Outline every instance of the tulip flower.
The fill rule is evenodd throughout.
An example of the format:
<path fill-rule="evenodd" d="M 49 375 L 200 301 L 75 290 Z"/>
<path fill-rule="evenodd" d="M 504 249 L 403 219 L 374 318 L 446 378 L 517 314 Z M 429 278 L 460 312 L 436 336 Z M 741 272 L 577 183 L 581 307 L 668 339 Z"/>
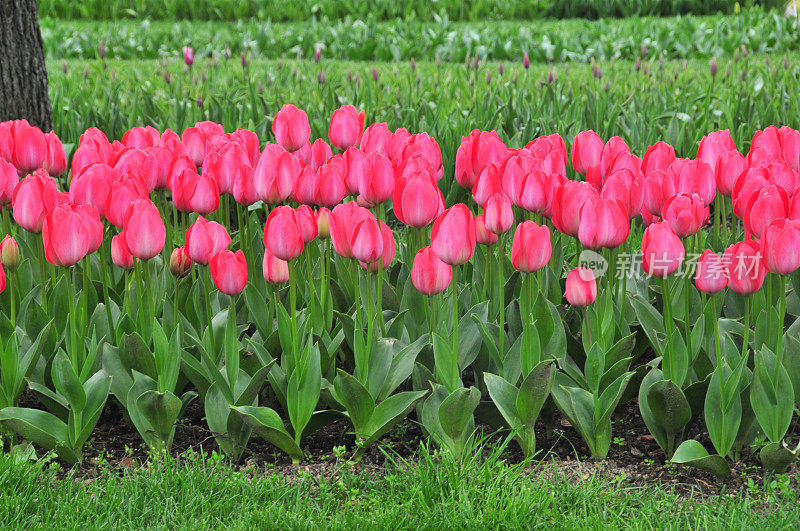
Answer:
<path fill-rule="evenodd" d="M 718 192 L 722 195 L 727 196 L 731 196 L 734 185 L 741 174 L 745 171 L 746 165 L 745 157 L 735 150 L 731 150 L 721 156 L 717 161 L 715 167 L 715 178 Z"/>
<path fill-rule="evenodd" d="M 186 65 L 190 67 L 194 64 L 194 49 L 188 46 L 184 46 L 182 49 L 184 60 Z"/>
<path fill-rule="evenodd" d="M 589 305 L 593 303 L 597 296 L 597 286 L 595 276 L 591 269 L 580 267 L 576 267 L 567 275 L 565 290 L 566 299 L 571 305 L 581 307 Z"/>
<path fill-rule="evenodd" d="M 123 269 L 130 269 L 134 268 L 135 258 L 128 248 L 126 240 L 125 231 L 114 236 L 111 241 L 111 254 L 112 262 L 117 266 Z"/>
<path fill-rule="evenodd" d="M 119 228 L 123 228 L 124 217 L 128 207 L 134 200 L 148 198 L 148 193 L 146 188 L 141 180 L 132 174 L 128 175 L 117 180 L 111 184 L 103 211 L 107 220 L 115 226 Z"/>
<path fill-rule="evenodd" d="M 755 241 L 741 241 L 730 246 L 726 249 L 723 259 L 727 268 L 728 286 L 735 292 L 742 295 L 748 295 L 756 292 L 762 287 L 766 273 L 766 269 L 760 247 Z"/>
<path fill-rule="evenodd" d="M 51 264 L 63 267 L 71 266 L 83 259 L 88 252 L 91 241 L 90 229 L 82 214 L 78 212 L 76 205 L 59 205 L 45 217 L 42 232 L 46 260 Z"/>
<path fill-rule="evenodd" d="M 473 216 L 465 204 L 456 204 L 443 212 L 434 222 L 431 232 L 432 248 L 440 260 L 450 265 L 462 265 L 471 259 L 475 249 L 476 241 L 475 221 Z"/>
<path fill-rule="evenodd" d="M 1 293 L 5 290 L 7 281 L 6 280 L 6 275 L 3 267 L 1 263 L 0 266 L 0 293 Z"/>
<path fill-rule="evenodd" d="M 614 248 L 619 246 L 627 239 L 630 228 L 629 220 L 624 207 L 619 201 L 598 196 L 589 198 L 583 205 L 580 211 L 578 237 L 584 247 L 595 250 L 601 248 Z"/>
<path fill-rule="evenodd" d="M 281 145 L 285 149 L 290 152 L 298 150 L 305 144 L 309 142 L 310 134 L 310 126 L 306 113 L 295 106 L 291 104 L 285 104 L 275 116 L 272 125 L 272 130 L 275 136 L 277 144 Z"/>
<path fill-rule="evenodd" d="M 676 158 L 675 150 L 671 145 L 663 141 L 660 141 L 648 147 L 642 160 L 642 172 L 647 176 L 654 171 L 659 171 L 666 172 L 669 166 Z"/>
<path fill-rule="evenodd" d="M 395 187 L 395 181 L 394 172 L 390 160 L 385 156 L 377 152 L 372 152 L 367 155 L 364 160 L 364 164 L 358 185 L 358 192 L 368 204 L 375 206 L 384 202 L 391 197 Z"/>
<path fill-rule="evenodd" d="M 67 167 L 66 154 L 62 142 L 55 133 L 51 131 L 50 133 L 46 133 L 45 136 L 47 147 L 47 154 L 42 167 L 51 175 L 60 175 L 66 171 Z"/>
<path fill-rule="evenodd" d="M 310 159 L 308 163 L 311 168 L 316 171 L 321 166 L 329 161 L 333 156 L 331 148 L 324 140 L 320 138 L 313 143 L 310 148 Z"/>
<path fill-rule="evenodd" d="M 183 188 L 182 193 L 184 200 L 187 201 L 191 210 L 202 215 L 206 215 L 216 211 L 219 207 L 220 203 L 220 191 L 214 178 L 205 173 L 194 179 L 182 181 Z"/>
<path fill-rule="evenodd" d="M 337 148 L 343 151 L 347 150 L 350 146 L 355 146 L 360 142 L 364 126 L 365 115 L 364 111 L 358 111 L 353 105 L 342 105 L 339 109 L 335 110 L 332 115 L 328 132 L 328 136 L 332 144 Z"/>
<path fill-rule="evenodd" d="M 514 220 L 513 208 L 511 201 L 505 194 L 499 193 L 494 193 L 488 197 L 484 207 L 485 215 L 485 223 L 487 230 L 498 235 L 507 232 L 513 224 Z"/>
<path fill-rule="evenodd" d="M 602 138 L 595 132 L 591 130 L 582 131 L 573 139 L 572 148 L 572 165 L 574 170 L 579 174 L 585 176 L 590 168 L 599 166 L 604 146 Z"/>
<path fill-rule="evenodd" d="M 547 212 L 550 208 L 552 203 L 555 186 L 561 183 L 542 171 L 536 170 L 526 175 L 520 184 L 520 188 L 517 199 L 512 198 L 517 206 L 529 212 L 538 213 L 542 213 Z"/>
<path fill-rule="evenodd" d="M 180 278 L 186 275 L 191 270 L 192 261 L 188 254 L 188 250 L 186 246 L 182 246 L 174 249 L 170 256 L 169 267 L 171 274 L 177 278 Z"/>
<path fill-rule="evenodd" d="M 47 160 L 48 148 L 47 138 L 43 132 L 37 127 L 30 126 L 25 123 L 20 123 L 13 129 L 14 141 L 14 148 L 11 161 L 21 173 L 29 173 L 44 166 Z"/>
<path fill-rule="evenodd" d="M 295 211 L 297 224 L 300 229 L 301 235 L 305 245 L 317 237 L 318 233 L 317 217 L 308 205 L 300 205 Z"/>
<path fill-rule="evenodd" d="M 482 213 L 475 217 L 476 233 L 476 240 L 477 244 L 488 246 L 497 243 L 498 239 L 498 235 L 487 230 L 485 223 L 485 214 Z"/>
<path fill-rule="evenodd" d="M 549 227 L 537 225 L 534 221 L 525 221 L 517 226 L 514 234 L 511 257 L 513 268 L 526 273 L 532 273 L 541 269 L 547 264 L 550 259 L 552 252 Z"/>
<path fill-rule="evenodd" d="M 732 151 L 736 150 L 735 144 L 730 134 L 728 129 L 710 133 L 702 138 L 699 144 L 696 158 L 711 166 L 712 171 L 716 173 L 720 160 Z"/>
<path fill-rule="evenodd" d="M 259 198 L 254 185 L 253 174 L 253 168 L 249 165 L 239 167 L 233 181 L 233 188 L 232 193 L 236 202 L 241 205 L 245 206 L 249 206 L 257 202 Z"/>
<path fill-rule="evenodd" d="M 160 134 L 156 129 L 150 126 L 138 127 L 133 127 L 124 133 L 121 141 L 125 146 L 129 147 L 142 149 L 157 146 L 161 144 Z"/>
<path fill-rule="evenodd" d="M 89 247 L 86 254 L 92 254 L 101 247 L 104 235 L 104 228 L 99 214 L 95 206 L 83 204 L 84 205 L 73 205 L 75 209 L 82 217 L 89 232 Z"/>
<path fill-rule="evenodd" d="M 493 163 L 489 163 L 483 169 L 475 181 L 472 190 L 473 197 L 479 206 L 484 207 L 489 196 L 495 193 L 503 193 L 502 172 L 499 166 Z"/>
<path fill-rule="evenodd" d="M 324 239 L 330 237 L 330 232 L 329 219 L 330 211 L 326 208 L 320 208 L 316 213 L 317 232 L 319 237 Z"/>
<path fill-rule="evenodd" d="M 341 170 L 341 164 L 336 161 L 332 161 L 321 166 L 318 171 L 314 192 L 314 199 L 316 204 L 331 208 L 339 204 L 347 195 L 347 190 Z"/>
<path fill-rule="evenodd" d="M 25 230 L 36 233 L 41 232 L 46 215 L 58 205 L 58 193 L 57 186 L 54 180 L 43 171 L 33 174 L 21 180 L 16 186 L 12 195 L 13 219 Z"/>
<path fill-rule="evenodd" d="M 259 158 L 253 174 L 254 186 L 260 198 L 269 204 L 275 204 L 283 202 L 290 196 L 302 169 L 302 162 L 278 144 L 267 144 Z"/>
<path fill-rule="evenodd" d="M 401 222 L 409 226 L 418 228 L 427 226 L 435 220 L 444 210 L 444 200 L 443 195 L 430 176 L 423 174 L 415 174 L 407 179 L 401 178 L 397 180 L 392 196 L 394 214 Z"/>
<path fill-rule="evenodd" d="M 185 246 L 188 254 L 191 260 L 200 264 L 207 265 L 212 256 L 229 246 L 232 240 L 224 226 L 216 222 L 206 220 L 201 215 L 187 231 L 185 237 Z"/>
<path fill-rule="evenodd" d="M 0 206 L 4 206 L 11 203 L 14 190 L 19 182 L 19 177 L 17 169 L 14 165 L 0 157 Z"/>
<path fill-rule="evenodd" d="M 622 168 L 612 172 L 604 181 L 601 191 L 601 196 L 605 198 L 618 200 L 625 208 L 626 214 L 629 219 L 632 219 L 640 213 L 643 205 L 643 187 L 641 173 L 639 172 L 634 173 L 630 169 Z"/>
<path fill-rule="evenodd" d="M 683 261 L 685 254 L 685 249 L 682 241 L 672 230 L 667 222 L 653 223 L 645 229 L 642 240 L 642 265 L 645 272 L 651 276 L 667 277 L 678 269 Z"/>
<path fill-rule="evenodd" d="M 800 267 L 800 220 L 780 219 L 771 223 L 764 229 L 761 243 L 767 270 L 780 275 L 787 275 L 792 273 Z"/>
<path fill-rule="evenodd" d="M 700 196 L 696 194 L 681 193 L 672 197 L 665 202 L 662 209 L 662 216 L 679 238 L 685 238 L 693 235 L 708 222 L 710 210 L 708 206 L 706 206 Z"/>
<path fill-rule="evenodd" d="M 590 199 L 599 196 L 599 193 L 595 187 L 588 183 L 583 181 L 576 181 L 568 180 L 555 189 L 552 210 L 552 220 L 556 228 L 561 232 L 570 236 L 577 237 L 579 233 L 580 223 L 580 213 L 585 203 Z"/>
<path fill-rule="evenodd" d="M 715 175 L 711 167 L 701 160 L 676 159 L 670 166 L 667 171 L 667 178 L 674 180 L 676 192 L 690 194 L 694 193 L 698 194 L 707 206 L 713 201 L 717 191 Z"/>
<path fill-rule="evenodd" d="M 288 262 L 280 259 L 271 254 L 268 250 L 265 250 L 262 267 L 264 279 L 271 284 L 281 284 L 289 281 L 289 271 Z"/>
<path fill-rule="evenodd" d="M 112 167 L 104 163 L 98 163 L 87 167 L 81 174 L 73 177 L 70 183 L 69 194 L 70 202 L 77 204 L 90 204 L 97 208 L 101 216 L 105 216 L 105 207 L 112 184 L 112 183 L 118 179 L 118 172 Z"/>
<path fill-rule="evenodd" d="M 744 217 L 744 221 L 745 229 L 756 238 L 760 239 L 765 228 L 773 221 L 786 218 L 789 213 L 789 198 L 785 191 L 780 187 L 773 185 L 767 185 L 751 195 L 745 210 Z"/>
<path fill-rule="evenodd" d="M 268 216 L 264 229 L 263 243 L 269 252 L 279 259 L 287 261 L 294 259 L 302 253 L 304 246 L 303 233 L 295 211 L 291 206 L 284 205 L 276 208 Z"/>
<path fill-rule="evenodd" d="M 209 266 L 212 278 L 217 289 L 226 294 L 232 296 L 241 292 L 246 285 L 248 276 L 247 265 L 243 251 L 241 250 L 234 252 L 227 250 L 223 250 L 211 256 Z"/>
<path fill-rule="evenodd" d="M 413 262 L 411 273 L 412 283 L 416 289 L 425 295 L 431 296 L 443 292 L 450 284 L 453 274 L 451 266 L 439 259 L 431 247 L 428 246 L 421 249 L 416 255 Z"/>
<path fill-rule="evenodd" d="M 380 258 L 383 251 L 383 237 L 379 223 L 374 217 L 367 217 L 355 226 L 350 237 L 350 244 L 354 258 L 365 263 L 370 264 L 376 261 Z"/>
<path fill-rule="evenodd" d="M 769 184 L 768 178 L 769 176 L 768 169 L 763 167 L 747 168 L 737 179 L 731 191 L 731 197 L 734 215 L 740 219 L 744 219 L 747 207 L 752 196 L 757 194 L 759 190 Z"/>
<path fill-rule="evenodd" d="M 467 137 L 463 137 L 456 154 L 455 169 L 456 182 L 462 187 L 472 189 L 477 178 L 488 164 L 501 164 L 507 156 L 507 148 L 495 131 L 485 131 L 473 130 Z"/>
<path fill-rule="evenodd" d="M 372 152 L 378 152 L 384 155 L 388 155 L 388 148 L 393 138 L 393 133 L 388 128 L 387 123 L 373 123 L 365 129 L 361 139 L 360 146 L 361 151 L 366 154 Z"/>
<path fill-rule="evenodd" d="M 147 260 L 159 254 L 164 246 L 166 238 L 166 229 L 158 209 L 150 199 L 137 199 L 130 204 L 125 215 L 123 225 L 127 246 L 132 255 L 142 260 Z"/>
<path fill-rule="evenodd" d="M 10 235 L 6 235 L 4 239 L 0 243 L 0 263 L 6 270 L 11 271 L 15 270 L 18 267 L 20 259 L 18 245 L 15 239 Z"/>
<path fill-rule="evenodd" d="M 355 147 L 350 147 L 342 154 L 341 161 L 341 169 L 349 195 L 355 196 L 359 194 L 359 188 L 362 178 L 364 170 L 364 165 L 366 156 L 364 152 Z"/>
<path fill-rule="evenodd" d="M 727 271 L 724 263 L 721 257 L 710 249 L 706 249 L 698 260 L 695 276 L 695 284 L 698 290 L 707 294 L 714 294 L 719 292 L 725 288 L 728 284 Z"/>
<path fill-rule="evenodd" d="M 396 243 L 393 232 L 389 226 L 382 221 L 379 221 L 382 240 L 382 250 L 380 259 L 368 264 L 362 261 L 359 263 L 362 267 L 367 268 L 372 272 L 378 272 L 380 268 L 385 269 L 389 267 L 393 261 L 396 255 Z"/>

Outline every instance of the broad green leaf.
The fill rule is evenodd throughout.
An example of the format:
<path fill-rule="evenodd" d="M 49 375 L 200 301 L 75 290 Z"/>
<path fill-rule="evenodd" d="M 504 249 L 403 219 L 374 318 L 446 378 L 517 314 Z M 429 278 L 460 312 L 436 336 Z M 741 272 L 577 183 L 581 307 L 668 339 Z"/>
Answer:
<path fill-rule="evenodd" d="M 716 454 L 710 455 L 704 447 L 696 440 L 690 439 L 682 443 L 676 450 L 671 460 L 674 463 L 684 464 L 714 473 L 718 478 L 723 479 L 730 475 L 730 467 L 722 456 Z"/>

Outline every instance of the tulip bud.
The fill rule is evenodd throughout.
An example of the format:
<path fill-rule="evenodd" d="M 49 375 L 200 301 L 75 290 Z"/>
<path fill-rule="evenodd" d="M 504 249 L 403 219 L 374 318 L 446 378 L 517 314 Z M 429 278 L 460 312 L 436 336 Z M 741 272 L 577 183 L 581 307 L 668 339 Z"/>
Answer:
<path fill-rule="evenodd" d="M 6 270 L 13 271 L 18 267 L 20 259 L 18 246 L 16 240 L 10 235 L 6 235 L 4 239 L 0 243 L 0 263 Z"/>
<path fill-rule="evenodd" d="M 85 257 L 89 250 L 92 239 L 90 229 L 84 217 L 78 210 L 78 206 L 74 205 L 63 204 L 56 207 L 44 218 L 42 234 L 46 260 L 51 264 L 63 267 L 68 267 L 75 264 Z"/>
<path fill-rule="evenodd" d="M 709 63 L 710 73 L 713 79 L 714 77 L 715 79 L 718 69 L 718 67 L 717 62 L 715 58 L 712 58 Z"/>
<path fill-rule="evenodd" d="M 382 250 L 380 259 L 368 264 L 360 260 L 360 265 L 366 269 L 367 267 L 371 272 L 376 272 L 381 268 L 385 269 L 389 267 L 393 261 L 396 255 L 396 242 L 394 238 L 394 235 L 390 227 L 380 220 L 380 231 L 382 238 Z"/>
<path fill-rule="evenodd" d="M 499 193 L 494 193 L 488 197 L 484 208 L 485 212 L 485 222 L 487 230 L 498 235 L 507 232 L 513 224 L 514 220 L 513 210 L 511 201 L 505 194 Z"/>
<path fill-rule="evenodd" d="M 14 192 L 14 190 L 19 182 L 19 175 L 15 166 L 9 162 L 5 161 L 0 154 L 0 205 L 6 205 L 11 203 Z"/>
<path fill-rule="evenodd" d="M 456 204 L 443 212 L 434 222 L 431 232 L 432 248 L 440 260 L 450 265 L 461 265 L 470 260 L 474 252 L 476 243 L 476 233 L 474 217 L 465 204 Z"/>
<path fill-rule="evenodd" d="M 676 271 L 683 261 L 685 254 L 683 243 L 666 222 L 652 223 L 645 229 L 642 240 L 642 250 L 643 254 L 642 263 L 645 272 L 654 276 L 665 277 Z"/>
<path fill-rule="evenodd" d="M 159 254 L 164 246 L 166 238 L 166 229 L 158 209 L 150 199 L 137 199 L 131 203 L 126 212 L 123 225 L 126 236 L 126 243 L 129 250 L 134 256 L 142 260 L 147 260 Z"/>
<path fill-rule="evenodd" d="M 397 178 L 392 196 L 393 210 L 397 218 L 403 223 L 409 226 L 418 228 L 427 226 L 435 220 L 444 210 L 444 199 L 442 194 L 435 182 L 430 176 L 417 172 L 408 179 Z"/>
<path fill-rule="evenodd" d="M 123 269 L 132 269 L 134 266 L 135 258 L 131 253 L 127 246 L 125 233 L 124 231 L 114 236 L 111 241 L 111 254 L 112 262 L 117 266 Z"/>
<path fill-rule="evenodd" d="M 439 259 L 430 246 L 420 249 L 414 259 L 411 274 L 412 283 L 416 289 L 426 296 L 434 295 L 442 292 L 447 289 L 452 279 L 452 267 Z"/>
<path fill-rule="evenodd" d="M 724 255 L 723 259 L 727 268 L 728 284 L 733 291 L 742 295 L 748 295 L 756 292 L 762 287 L 766 273 L 763 257 L 759 245 L 753 241 L 742 241 L 729 246 Z"/>
<path fill-rule="evenodd" d="M 331 142 L 335 147 L 343 151 L 347 150 L 350 146 L 356 146 L 360 142 L 364 127 L 365 114 L 363 110 L 359 112 L 353 105 L 344 105 L 334 111 L 331 117 L 328 135 Z"/>
<path fill-rule="evenodd" d="M 301 235 L 303 240 L 306 244 L 315 239 L 318 234 L 318 229 L 316 216 L 309 206 L 305 205 L 300 205 L 295 211 L 297 224 L 300 229 Z"/>
<path fill-rule="evenodd" d="M 383 251 L 383 239 L 378 222 L 375 218 L 371 216 L 363 220 L 354 228 L 350 238 L 350 243 L 354 258 L 362 262 L 369 264 L 379 259 Z"/>
<path fill-rule="evenodd" d="M 189 67 L 193 66 L 194 61 L 194 49 L 188 46 L 183 46 L 182 51 L 185 63 Z"/>
<path fill-rule="evenodd" d="M 171 274 L 177 278 L 180 278 L 186 275 L 191 270 L 192 261 L 188 254 L 187 248 L 183 246 L 174 249 L 170 256 L 169 267 Z"/>
<path fill-rule="evenodd" d="M 580 307 L 589 305 L 593 303 L 597 296 L 597 286 L 595 276 L 591 269 L 581 267 L 577 267 L 570 271 L 566 280 L 565 293 L 567 300 L 571 305 Z"/>
<path fill-rule="evenodd" d="M 531 273 L 542 269 L 550 259 L 552 252 L 549 227 L 537 225 L 534 221 L 526 221 L 517 225 L 512 244 L 512 264 L 515 269 L 527 273 Z"/>
<path fill-rule="evenodd" d="M 626 211 L 619 201 L 598 196 L 590 198 L 585 202 L 580 211 L 578 236 L 582 244 L 589 249 L 610 248 L 618 247 L 627 239 L 630 228 L 629 220 Z"/>
<path fill-rule="evenodd" d="M 200 216 L 195 222 L 187 231 L 185 237 L 185 247 L 188 254 L 192 261 L 205 265 L 209 263 L 210 258 L 217 253 L 230 245 L 232 240 L 225 227 L 214 221 L 209 221 Z"/>
<path fill-rule="evenodd" d="M 476 240 L 477 244 L 488 246 L 497 243 L 498 239 L 497 235 L 487 230 L 485 223 L 485 214 L 482 213 L 475 217 L 476 233 Z"/>
<path fill-rule="evenodd" d="M 523 66 L 526 70 L 529 69 L 530 65 L 530 60 L 527 52 L 524 52 L 522 62 Z"/>
<path fill-rule="evenodd" d="M 767 226 L 763 232 L 762 247 L 768 271 L 782 275 L 787 275 L 792 273 L 800 267 L 800 220 L 779 219 Z"/>
<path fill-rule="evenodd" d="M 280 259 L 271 254 L 269 250 L 265 250 L 262 267 L 264 279 L 271 284 L 281 284 L 289 281 L 289 273 L 288 262 Z"/>
<path fill-rule="evenodd" d="M 710 249 L 706 249 L 698 260 L 695 278 L 695 284 L 698 290 L 707 294 L 714 294 L 720 291 L 726 287 L 728 282 L 727 271 L 721 257 Z"/>
<path fill-rule="evenodd" d="M 246 285 L 248 275 L 246 259 L 242 250 L 234 252 L 227 250 L 222 250 L 211 257 L 209 264 L 210 272 L 215 285 L 217 289 L 226 294 L 232 296 L 241 292 Z"/>
<path fill-rule="evenodd" d="M 665 202 L 662 208 L 662 216 L 679 238 L 685 238 L 693 235 L 699 231 L 708 221 L 709 217 L 709 207 L 705 205 L 699 195 L 683 193 L 672 197 Z"/>
<path fill-rule="evenodd" d="M 300 255 L 304 247 L 301 229 L 297 220 L 297 214 L 291 206 L 283 205 L 273 210 L 268 217 L 265 226 L 263 240 L 265 247 L 277 258 L 288 261 Z"/>
<path fill-rule="evenodd" d="M 282 146 L 288 151 L 292 152 L 298 150 L 305 144 L 309 142 L 310 134 L 310 126 L 306 113 L 295 106 L 291 104 L 285 104 L 275 116 L 272 126 L 272 130 L 275 135 L 276 142 Z"/>
<path fill-rule="evenodd" d="M 316 213 L 316 218 L 318 234 L 319 238 L 326 238 L 330 237 L 330 233 L 329 220 L 330 211 L 326 208 L 320 208 Z"/>

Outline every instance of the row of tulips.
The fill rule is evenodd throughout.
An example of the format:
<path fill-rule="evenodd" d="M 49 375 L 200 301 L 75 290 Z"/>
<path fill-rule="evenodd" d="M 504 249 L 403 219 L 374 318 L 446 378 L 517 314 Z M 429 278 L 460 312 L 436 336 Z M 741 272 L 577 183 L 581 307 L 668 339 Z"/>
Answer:
<path fill-rule="evenodd" d="M 347 418 L 357 437 L 356 457 L 413 411 L 428 437 L 459 456 L 473 441 L 476 421 L 510 430 L 528 456 L 536 452 L 534 427 L 541 414 L 549 430 L 556 409 L 578 430 L 593 457 L 605 458 L 610 448 L 614 410 L 636 396 L 643 420 L 668 459 L 724 474 L 743 450 L 756 448 L 765 466 L 781 471 L 798 458 L 790 428 L 800 392 L 800 344 L 796 287 L 800 277 L 800 132 L 772 126 L 756 133 L 747 156 L 740 153 L 726 130 L 702 138 L 695 158 L 679 158 L 669 143 L 657 142 L 640 158 L 617 136 L 605 142 L 592 130 L 579 133 L 568 148 L 559 135 L 542 136 L 518 149 L 508 148 L 494 131 L 475 131 L 463 138 L 455 159 L 455 181 L 471 191 L 475 203 L 447 206 L 438 184 L 445 175 L 440 147 L 430 135 L 365 123 L 365 114 L 346 104 L 332 113 L 327 139 L 313 140 L 307 114 L 287 104 L 273 118 L 274 141 L 263 146 L 252 131 L 225 132 L 219 123 L 201 122 L 179 134 L 138 126 L 113 143 L 97 128 L 85 131 L 69 159 L 59 138 L 20 121 L 0 123 L 0 200 L 6 237 L 0 244 L 0 306 L 0 425 L 13 443 L 18 435 L 74 464 L 111 394 L 152 449 L 169 450 L 180 413 L 198 397 L 219 447 L 237 459 L 254 431 L 297 461 L 303 458 L 302 440 L 325 423 Z M 711 445 L 686 437 L 702 417 Z M 43 409 L 18 407 L 26 388 L 37 397 Z"/>

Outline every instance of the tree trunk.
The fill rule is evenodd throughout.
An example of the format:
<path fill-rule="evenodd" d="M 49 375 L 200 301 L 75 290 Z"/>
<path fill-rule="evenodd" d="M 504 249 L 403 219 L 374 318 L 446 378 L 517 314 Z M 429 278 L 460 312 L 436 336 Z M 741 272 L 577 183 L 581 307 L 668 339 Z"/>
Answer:
<path fill-rule="evenodd" d="M 48 91 L 48 79 L 38 18 L 38 9 L 37 0 L 0 0 L 0 121 L 23 118 L 48 133 L 52 128 L 51 106 Z"/>

